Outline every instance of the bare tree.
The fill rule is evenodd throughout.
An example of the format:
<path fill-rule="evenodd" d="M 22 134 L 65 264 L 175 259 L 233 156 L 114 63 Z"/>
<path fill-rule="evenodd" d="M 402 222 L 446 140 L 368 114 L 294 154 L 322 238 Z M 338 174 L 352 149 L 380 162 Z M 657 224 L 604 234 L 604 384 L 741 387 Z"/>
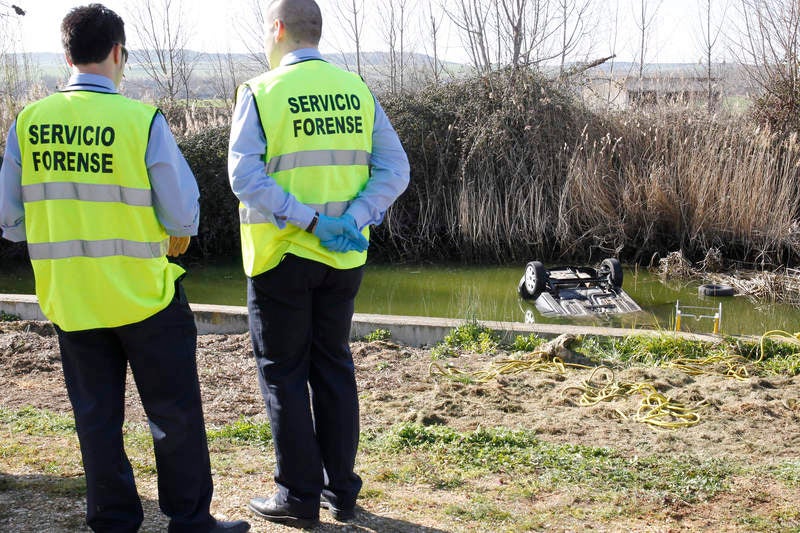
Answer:
<path fill-rule="evenodd" d="M 609 26 L 611 30 L 609 37 L 609 51 L 611 54 L 609 62 L 608 77 L 608 87 L 605 95 L 606 101 L 606 105 L 611 105 L 612 102 L 616 102 L 617 98 L 625 91 L 624 84 L 616 83 L 614 72 L 616 69 L 617 41 L 619 38 L 619 0 L 615 0 L 614 5 L 613 14 L 609 22 Z M 630 65 L 628 72 L 624 73 L 624 77 L 630 76 L 634 67 Z"/>
<path fill-rule="evenodd" d="M 508 65 L 515 69 L 525 66 L 536 65 L 549 60 L 567 56 L 576 49 L 587 32 L 583 30 L 587 25 L 585 18 L 592 0 L 454 0 L 454 4 L 445 8 L 446 14 L 460 33 L 462 41 L 476 70 L 482 74 Z"/>
<path fill-rule="evenodd" d="M 345 29 L 345 33 L 350 36 L 355 49 L 356 71 L 359 75 L 363 77 L 361 57 L 362 49 L 361 49 L 363 33 L 364 15 L 364 0 L 344 0 L 336 3 L 336 15 L 339 22 Z M 341 52 L 347 68 L 349 65 L 345 53 Z"/>
<path fill-rule="evenodd" d="M 245 9 L 241 16 L 236 17 L 235 22 L 239 30 L 239 34 L 246 49 L 250 59 L 259 70 L 264 71 L 269 70 L 269 64 L 266 56 L 264 47 L 265 31 L 264 0 L 246 0 Z"/>
<path fill-rule="evenodd" d="M 480 0 L 458 0 L 455 8 L 445 8 L 448 17 L 460 32 L 463 44 L 466 48 L 473 66 L 479 74 L 484 74 L 490 72 L 492 68 L 487 31 L 487 24 L 489 13 L 487 2 Z"/>
<path fill-rule="evenodd" d="M 529 0 L 495 0 L 495 13 L 497 48 L 497 64 L 501 64 L 503 57 L 503 48 L 506 47 L 510 65 L 516 68 L 524 63 L 528 64 L 528 58 L 523 58 L 527 51 L 523 49 L 526 41 L 526 8 Z M 503 37 L 504 28 L 507 32 L 505 40 Z"/>
<path fill-rule="evenodd" d="M 431 37 L 430 41 L 431 47 L 429 54 L 431 71 L 433 75 L 434 82 L 437 83 L 440 81 L 441 67 L 439 56 L 439 38 L 442 22 L 443 12 L 438 15 L 434 13 L 434 3 L 429 1 L 428 6 L 427 20 L 430 25 L 429 28 Z"/>
<path fill-rule="evenodd" d="M 729 4 L 727 0 L 703 0 L 698 7 L 700 14 L 700 42 L 705 70 L 707 110 L 713 112 L 717 99 L 717 94 L 714 90 L 713 64 L 715 51 L 722 31 Z"/>
<path fill-rule="evenodd" d="M 800 3 L 796 0 L 741 0 L 738 7 L 743 26 L 739 29 L 743 38 L 740 46 L 735 52 L 739 60 L 747 70 L 750 78 L 766 95 L 764 111 L 770 112 L 769 107 L 778 106 L 783 116 L 780 120 L 797 123 L 797 117 L 800 112 L 800 35 Z"/>
<path fill-rule="evenodd" d="M 643 72 L 648 50 L 648 39 L 656 16 L 659 8 L 663 0 L 639 0 L 635 8 L 634 17 L 635 15 L 635 23 L 639 33 L 639 49 L 638 74 L 640 81 L 643 77 Z"/>
<path fill-rule="evenodd" d="M 216 97 L 224 100 L 227 105 L 232 109 L 236 90 L 239 84 L 244 80 L 240 73 L 236 59 L 230 52 L 224 54 L 220 53 L 214 54 L 212 58 L 212 67 L 213 75 L 210 81 Z"/>
<path fill-rule="evenodd" d="M 407 55 L 408 45 L 406 28 L 411 26 L 410 16 L 414 8 L 414 0 L 382 0 L 378 5 L 377 13 L 381 22 L 380 29 L 384 42 L 387 47 L 389 88 L 392 93 L 404 90 L 406 70 L 408 64 Z"/>
<path fill-rule="evenodd" d="M 394 0 L 382 0 L 378 7 L 378 11 L 379 19 L 383 22 L 382 27 L 382 35 L 384 40 L 384 44 L 387 46 L 389 91 L 393 94 L 397 92 L 398 68 L 398 62 L 397 57 L 398 53 L 399 25 L 397 20 L 398 16 Z"/>
<path fill-rule="evenodd" d="M 596 21 L 591 20 L 591 9 L 593 5 L 593 0 L 556 0 L 556 7 L 560 38 L 560 54 L 559 74 L 563 76 L 567 58 L 576 51 L 579 45 L 585 42 L 597 25 Z"/>
<path fill-rule="evenodd" d="M 191 35 L 190 27 L 186 25 L 180 0 L 139 0 L 132 9 L 132 23 L 141 48 L 131 53 L 148 76 L 157 86 L 160 99 L 170 106 L 183 98 L 187 107 L 192 94 L 190 81 L 199 56 L 188 51 L 186 45 Z"/>
<path fill-rule="evenodd" d="M 20 53 L 21 31 L 21 17 L 25 15 L 25 10 L 16 5 L 0 1 L 0 76 L 2 76 L 2 85 L 0 85 L 0 102 L 2 106 L 0 117 L 3 131 L 7 131 L 7 127 L 24 104 L 30 92 L 34 89 L 32 81 L 32 66 L 28 54 Z"/>

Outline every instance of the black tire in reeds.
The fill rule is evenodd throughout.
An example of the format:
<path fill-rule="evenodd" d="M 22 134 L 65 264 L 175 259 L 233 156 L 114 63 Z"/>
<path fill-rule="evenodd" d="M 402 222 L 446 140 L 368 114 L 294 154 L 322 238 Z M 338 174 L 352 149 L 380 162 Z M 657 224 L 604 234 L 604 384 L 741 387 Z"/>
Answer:
<path fill-rule="evenodd" d="M 700 296 L 723 297 L 732 296 L 735 294 L 735 290 L 733 286 L 725 284 L 703 284 L 698 287 L 698 293 Z"/>

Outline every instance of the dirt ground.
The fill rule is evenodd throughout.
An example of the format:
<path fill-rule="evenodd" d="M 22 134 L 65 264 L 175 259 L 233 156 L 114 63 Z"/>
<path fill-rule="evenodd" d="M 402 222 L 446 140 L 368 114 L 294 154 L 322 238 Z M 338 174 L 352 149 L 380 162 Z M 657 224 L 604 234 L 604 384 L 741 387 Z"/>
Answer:
<path fill-rule="evenodd" d="M 716 457 L 768 464 L 797 459 L 800 448 L 800 377 L 752 377 L 744 381 L 710 375 L 692 377 L 680 371 L 663 368 L 636 368 L 619 371 L 616 378 L 631 381 L 650 380 L 659 391 L 687 404 L 699 406 L 700 424 L 671 432 L 617 417 L 616 410 L 635 412 L 638 401 L 602 403 L 592 407 L 578 407 L 565 399 L 564 390 L 587 379 L 590 370 L 572 369 L 562 375 L 531 371 L 482 384 L 468 384 L 430 376 L 431 353 L 383 341 L 352 343 L 361 397 L 362 430 L 385 428 L 401 422 L 440 423 L 461 430 L 498 427 L 534 430 L 544 441 L 614 448 L 626 454 L 686 454 L 702 459 Z M 70 413 L 61 372 L 57 341 L 48 324 L 32 322 L 0 322 L 0 407 L 13 410 L 28 405 L 63 413 Z M 265 417 L 247 335 L 205 335 L 198 338 L 198 363 L 207 424 L 216 426 L 232 422 L 242 417 Z M 739 505 L 760 506 L 774 499 L 800 504 L 800 490 L 765 484 L 700 504 L 677 526 L 662 530 L 713 530 L 714 518 Z M 406 529 L 385 524 L 385 529 L 378 525 L 349 526 L 351 531 L 443 531 L 434 524 Z M 126 418 L 137 421 L 145 419 L 130 379 Z M 467 370 L 485 367 L 491 356 L 467 355 L 452 361 Z M 249 493 L 234 492 L 236 501 L 216 503 L 232 516 L 246 516 L 241 506 Z M 365 515 L 380 521 L 381 510 L 364 508 Z M 263 490 L 268 491 L 271 472 L 265 472 Z M 257 531 L 272 530 L 252 519 Z M 0 492 L 6 504 L 13 495 Z M 761 496 L 747 500 L 752 492 Z M 79 506 L 69 512 L 83 512 Z"/>

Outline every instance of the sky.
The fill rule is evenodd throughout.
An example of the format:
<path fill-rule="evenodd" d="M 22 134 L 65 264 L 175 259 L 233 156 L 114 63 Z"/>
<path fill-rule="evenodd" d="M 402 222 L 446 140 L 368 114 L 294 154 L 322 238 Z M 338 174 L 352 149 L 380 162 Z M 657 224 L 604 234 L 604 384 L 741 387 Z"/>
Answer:
<path fill-rule="evenodd" d="M 700 19 L 700 6 L 706 0 L 647 0 L 658 7 L 648 42 L 647 62 L 698 62 L 701 56 Z M 172 0 L 183 4 L 188 22 L 193 29 L 188 48 L 208 52 L 242 52 L 246 50 L 239 37 L 242 32 L 236 21 L 252 15 L 251 0 Z M 0 14 L 4 11 L 3 7 L 13 3 L 26 10 L 26 15 L 18 18 L 22 31 L 22 49 L 27 52 L 61 52 L 59 26 L 62 18 L 71 8 L 98 0 L 14 0 L 7 2 L 0 0 Z M 640 0 L 596 0 L 602 11 L 597 14 L 598 26 L 592 56 L 597 57 L 608 55 L 615 48 L 618 61 L 634 61 L 638 52 L 638 30 L 633 20 L 635 6 L 640 4 Z M 346 0 L 318 0 L 323 13 L 324 24 L 322 49 L 325 54 L 349 51 L 354 47 L 343 35 L 344 27 L 339 21 L 335 5 Z M 457 32 L 445 22 L 440 40 L 440 55 L 452 61 L 468 61 Z M 118 13 L 131 24 L 128 15 L 132 6 L 142 0 L 104 0 L 104 4 Z M 377 32 L 370 32 L 371 27 L 366 27 L 362 50 L 368 51 L 385 49 Z M 619 18 L 616 46 L 612 46 L 613 15 L 618 8 Z M 128 45 L 136 47 L 135 37 L 128 27 Z M 427 36 L 410 34 L 419 43 L 428 42 Z M 374 7 L 379 0 L 365 0 L 366 8 Z M 428 7 L 429 0 L 415 0 L 418 6 Z M 428 52 L 421 43 L 413 47 L 420 53 Z M 422 13 L 428 9 L 417 9 Z"/>

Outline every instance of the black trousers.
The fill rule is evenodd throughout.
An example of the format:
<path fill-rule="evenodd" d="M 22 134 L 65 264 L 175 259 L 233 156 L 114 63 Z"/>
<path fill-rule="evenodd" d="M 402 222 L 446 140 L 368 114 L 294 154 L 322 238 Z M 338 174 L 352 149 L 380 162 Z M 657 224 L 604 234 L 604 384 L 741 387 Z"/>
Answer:
<path fill-rule="evenodd" d="M 127 367 L 129 363 L 151 430 L 158 474 L 159 507 L 170 518 L 169 531 L 173 533 L 209 531 L 216 524 L 209 511 L 213 489 L 196 363 L 196 325 L 180 283 L 176 282 L 175 297 L 165 309 L 141 322 L 121 327 L 70 332 L 57 329 L 67 390 L 73 408 L 87 482 L 87 524 L 95 531 L 136 532 L 143 521 L 143 513 L 131 466 L 123 446 L 124 397 Z"/>
<path fill-rule="evenodd" d="M 293 511 L 304 516 L 318 516 L 320 493 L 324 494 L 337 508 L 348 508 L 354 505 L 362 483 L 354 468 L 359 436 L 359 409 L 353 361 L 349 346 L 349 337 L 355 299 L 363 274 L 363 268 L 339 270 L 288 254 L 276 268 L 248 279 L 248 305 L 251 335 L 258 371 L 258 378 L 270 420 L 276 456 L 275 480 L 281 502 L 287 502 Z"/>

